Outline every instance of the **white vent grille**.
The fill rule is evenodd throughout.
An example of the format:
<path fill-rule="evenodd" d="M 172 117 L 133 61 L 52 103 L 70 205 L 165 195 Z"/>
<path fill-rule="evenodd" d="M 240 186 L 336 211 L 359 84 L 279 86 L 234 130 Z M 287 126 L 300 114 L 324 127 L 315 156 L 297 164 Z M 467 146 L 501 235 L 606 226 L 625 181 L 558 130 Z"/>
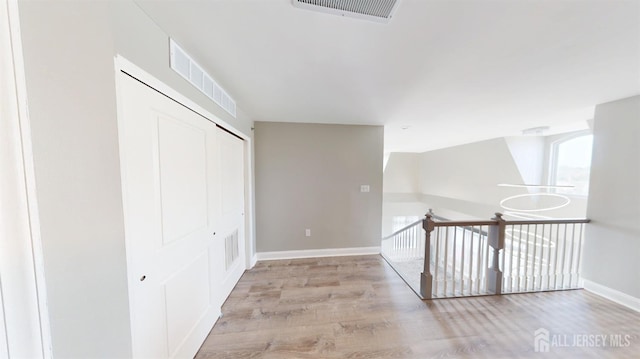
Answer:
<path fill-rule="evenodd" d="M 233 116 L 236 117 L 236 102 L 229 96 L 225 90 L 221 87 L 181 48 L 170 38 L 170 67 L 194 86 Z"/>
<path fill-rule="evenodd" d="M 295 7 L 302 8 L 332 14 L 382 22 L 388 22 L 392 16 L 397 6 L 399 0 L 292 0 Z"/>
<path fill-rule="evenodd" d="M 225 267 L 227 271 L 238 257 L 239 253 L 238 242 L 238 229 L 233 232 L 225 238 Z"/>

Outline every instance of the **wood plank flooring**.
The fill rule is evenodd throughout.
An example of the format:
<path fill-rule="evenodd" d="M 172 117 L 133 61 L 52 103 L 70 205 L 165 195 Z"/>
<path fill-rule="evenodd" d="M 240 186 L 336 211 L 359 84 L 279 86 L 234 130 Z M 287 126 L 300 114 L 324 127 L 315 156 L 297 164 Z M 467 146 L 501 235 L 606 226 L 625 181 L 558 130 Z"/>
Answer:
<path fill-rule="evenodd" d="M 214 358 L 469 358 L 640 358 L 640 314 L 583 290 L 421 301 L 380 256 L 350 256 L 261 262 L 245 273 L 222 308 L 223 313 L 195 358 Z M 584 335 L 621 335 L 623 346 L 594 347 L 577 346 L 573 344 L 598 344 Z M 550 331 L 550 348 L 548 353 L 534 352 L 534 331 L 543 327 Z"/>

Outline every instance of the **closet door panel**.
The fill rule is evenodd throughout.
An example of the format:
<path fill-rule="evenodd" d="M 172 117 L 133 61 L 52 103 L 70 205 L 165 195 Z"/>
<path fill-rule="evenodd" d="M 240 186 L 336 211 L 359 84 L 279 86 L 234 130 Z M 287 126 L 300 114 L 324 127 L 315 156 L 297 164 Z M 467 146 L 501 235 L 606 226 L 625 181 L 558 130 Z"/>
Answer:
<path fill-rule="evenodd" d="M 223 276 L 221 260 L 211 248 L 215 247 L 219 197 L 219 145 L 216 125 L 185 107 L 132 78 L 122 73 L 119 92 L 120 110 L 119 123 L 126 242 L 129 282 L 131 317 L 134 357 L 146 358 L 193 357 L 206 337 L 219 315 L 220 281 Z"/>

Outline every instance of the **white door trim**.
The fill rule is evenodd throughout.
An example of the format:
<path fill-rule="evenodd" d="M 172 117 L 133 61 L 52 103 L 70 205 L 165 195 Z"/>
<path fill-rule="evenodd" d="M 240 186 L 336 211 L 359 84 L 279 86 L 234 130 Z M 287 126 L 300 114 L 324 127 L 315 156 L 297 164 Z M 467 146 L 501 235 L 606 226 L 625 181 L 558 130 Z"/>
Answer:
<path fill-rule="evenodd" d="M 30 124 L 28 116 L 26 86 L 17 0 L 2 0 L 0 4 L 0 22 L 1 50 L 0 69 L 3 80 L 0 102 L 2 107 L 0 142 L 6 144 L 7 151 L 0 156 L 0 173 L 2 173 L 0 193 L 5 210 L 0 207 L 0 238 L 6 242 L 1 243 L 0 262 L 1 289 L 4 314 L 3 326 L 9 358 L 27 356 L 46 358 L 52 358 L 51 340 L 44 274 L 44 267 L 33 162 Z"/>

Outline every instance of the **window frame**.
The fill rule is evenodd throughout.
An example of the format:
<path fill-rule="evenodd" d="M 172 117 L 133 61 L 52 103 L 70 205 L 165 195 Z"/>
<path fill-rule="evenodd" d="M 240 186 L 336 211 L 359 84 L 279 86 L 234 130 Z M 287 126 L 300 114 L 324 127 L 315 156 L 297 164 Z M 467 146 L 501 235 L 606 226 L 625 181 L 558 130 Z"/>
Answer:
<path fill-rule="evenodd" d="M 550 143 L 550 152 L 548 172 L 548 176 L 547 181 L 550 186 L 557 186 L 558 159 L 559 153 L 559 148 L 562 144 L 581 137 L 586 136 L 593 135 L 593 131 L 590 129 L 573 132 Z M 561 193 L 567 196 L 584 198 L 588 197 L 588 193 L 584 194 L 568 193 Z M 553 188 L 553 193 L 558 193 L 558 188 Z M 591 171 L 591 162 L 588 170 Z"/>

